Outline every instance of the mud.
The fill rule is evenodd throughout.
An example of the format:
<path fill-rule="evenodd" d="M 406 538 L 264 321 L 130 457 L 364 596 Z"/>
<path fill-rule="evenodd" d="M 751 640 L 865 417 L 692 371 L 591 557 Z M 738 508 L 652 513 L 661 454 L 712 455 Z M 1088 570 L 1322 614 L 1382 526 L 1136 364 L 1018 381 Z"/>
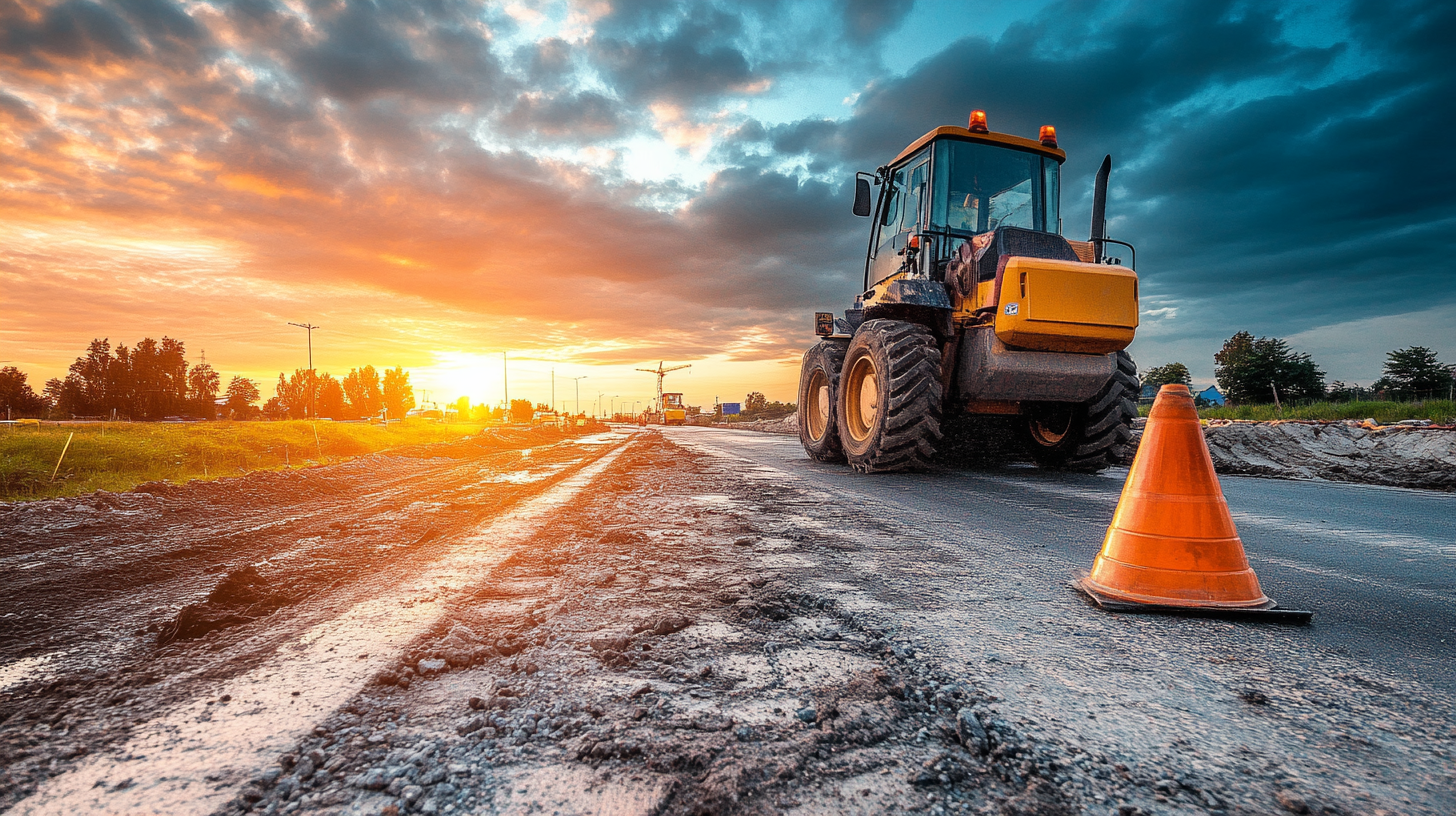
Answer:
<path fill-rule="evenodd" d="M 585 497 L 494 571 L 486 586 L 462 603 L 315 733 L 243 787 L 230 812 L 290 813 L 323 808 L 362 813 L 519 812 L 527 806 L 555 813 L 961 812 L 1016 801 L 1007 812 L 1066 813 L 1060 792 L 1025 778 L 1016 758 L 1033 750 L 970 687 L 936 674 L 886 635 L 824 596 L 799 592 L 780 573 L 798 545 L 764 526 L 739 481 L 655 438 L 638 444 L 618 463 L 628 478 L 614 480 L 612 492 Z"/>
<path fill-rule="evenodd" d="M 491 480 L 503 474 L 578 466 L 597 454 L 594 448 L 564 442 L 558 433 L 487 435 L 464 441 L 366 457 L 340 465 L 178 485 L 150 484 L 128 494 L 102 494 L 0 506 L 0 568 L 8 578 L 0 622 L 0 807 L 14 802 L 70 761 L 127 737 L 132 728 L 186 696 L 195 685 L 243 670 L 271 652 L 290 627 L 337 614 L 336 607 L 441 556 L 451 538 L 549 486 L 556 477 L 526 484 Z M 282 610 L 291 612 L 289 626 L 270 632 Z"/>
<path fill-rule="evenodd" d="M 159 812 L 389 814 L 639 813 L 672 814 L 867 813 L 1097 814 L 1436 813 L 1449 801 L 1449 704 L 1341 657 L 1310 653 L 1289 634 L 1234 630 L 1211 642 L 1148 622 L 1088 616 L 1011 541 L 986 532 L 970 547 L 795 482 L 793 475 L 645 431 L 566 440 L 552 436 L 475 440 L 304 472 L 34 505 L 0 514 L 4 560 L 22 592 L 5 606 L 0 721 L 1 807 L 16 813 Z M 1025 619 L 1026 593 L 1055 596 L 1053 617 Z M 1219 731 L 1214 749 L 1182 738 L 1201 727 Z"/>

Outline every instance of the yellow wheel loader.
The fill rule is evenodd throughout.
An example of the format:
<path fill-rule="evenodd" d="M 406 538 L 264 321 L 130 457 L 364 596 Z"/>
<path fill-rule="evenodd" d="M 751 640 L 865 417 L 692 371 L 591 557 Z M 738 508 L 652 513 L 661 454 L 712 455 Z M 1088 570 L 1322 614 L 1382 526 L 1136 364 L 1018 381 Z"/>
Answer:
<path fill-rule="evenodd" d="M 973 111 L 967 127 L 940 126 L 916 140 L 889 164 L 856 176 L 854 214 L 872 218 L 862 292 L 843 316 L 816 312 L 815 331 L 822 339 L 804 354 L 799 389 L 800 439 L 809 456 L 824 462 L 846 462 L 862 472 L 902 470 L 927 465 L 942 447 L 945 427 L 974 424 L 974 417 L 1012 417 L 1025 450 L 1043 466 L 1094 471 L 1110 465 L 1129 439 L 1139 385 L 1135 365 L 1126 351 L 1138 324 L 1138 281 L 1132 245 L 1106 237 L 1105 204 L 1111 157 L 1104 159 L 1095 182 L 1091 236 L 1084 243 L 1061 236 L 1060 170 L 1066 156 L 1049 125 L 1034 140 L 990 131 L 983 111 Z M 1110 243 L 1132 251 L 1132 269 L 1105 251 Z"/>

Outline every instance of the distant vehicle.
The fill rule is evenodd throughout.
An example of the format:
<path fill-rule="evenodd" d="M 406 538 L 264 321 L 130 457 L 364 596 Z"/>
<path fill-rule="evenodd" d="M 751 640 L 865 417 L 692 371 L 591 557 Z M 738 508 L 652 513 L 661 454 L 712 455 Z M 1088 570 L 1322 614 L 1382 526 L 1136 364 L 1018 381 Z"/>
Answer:
<path fill-rule="evenodd" d="M 406 417 L 411 418 L 444 419 L 444 411 L 436 407 L 426 407 L 420 406 L 406 412 Z"/>
<path fill-rule="evenodd" d="M 663 393 L 659 414 L 661 423 L 665 425 L 685 425 L 687 414 L 682 393 Z"/>
<path fill-rule="evenodd" d="M 561 427 L 561 417 L 554 411 L 537 411 L 533 414 L 532 421 L 533 425 L 538 426 Z"/>

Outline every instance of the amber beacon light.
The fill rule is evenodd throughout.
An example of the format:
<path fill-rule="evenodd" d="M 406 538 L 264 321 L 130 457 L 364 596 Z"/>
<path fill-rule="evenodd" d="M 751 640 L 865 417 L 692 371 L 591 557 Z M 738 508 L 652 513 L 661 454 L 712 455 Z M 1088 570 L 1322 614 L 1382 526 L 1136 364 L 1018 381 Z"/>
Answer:
<path fill-rule="evenodd" d="M 1040 127 L 1039 140 L 1042 145 L 1050 147 L 1058 147 L 1056 131 L 1055 127 L 1050 125 L 1044 125 Z"/>
<path fill-rule="evenodd" d="M 984 110 L 975 110 L 970 113 L 968 128 L 971 132 L 978 133 L 988 133 L 989 131 L 986 114 Z"/>

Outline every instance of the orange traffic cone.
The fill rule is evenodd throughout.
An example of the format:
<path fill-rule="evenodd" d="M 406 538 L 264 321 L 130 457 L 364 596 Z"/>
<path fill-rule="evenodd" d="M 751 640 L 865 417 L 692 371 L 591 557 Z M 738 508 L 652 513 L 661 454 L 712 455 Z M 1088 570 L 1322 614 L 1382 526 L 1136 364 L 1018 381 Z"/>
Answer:
<path fill-rule="evenodd" d="M 1113 519 L 1091 573 L 1078 582 L 1078 586 L 1103 608 L 1115 611 L 1160 612 L 1236 617 L 1253 616 L 1308 623 L 1313 613 L 1279 609 L 1263 592 L 1247 558 L 1216 476 L 1190 391 L 1183 385 L 1164 385 L 1158 394 Z"/>

